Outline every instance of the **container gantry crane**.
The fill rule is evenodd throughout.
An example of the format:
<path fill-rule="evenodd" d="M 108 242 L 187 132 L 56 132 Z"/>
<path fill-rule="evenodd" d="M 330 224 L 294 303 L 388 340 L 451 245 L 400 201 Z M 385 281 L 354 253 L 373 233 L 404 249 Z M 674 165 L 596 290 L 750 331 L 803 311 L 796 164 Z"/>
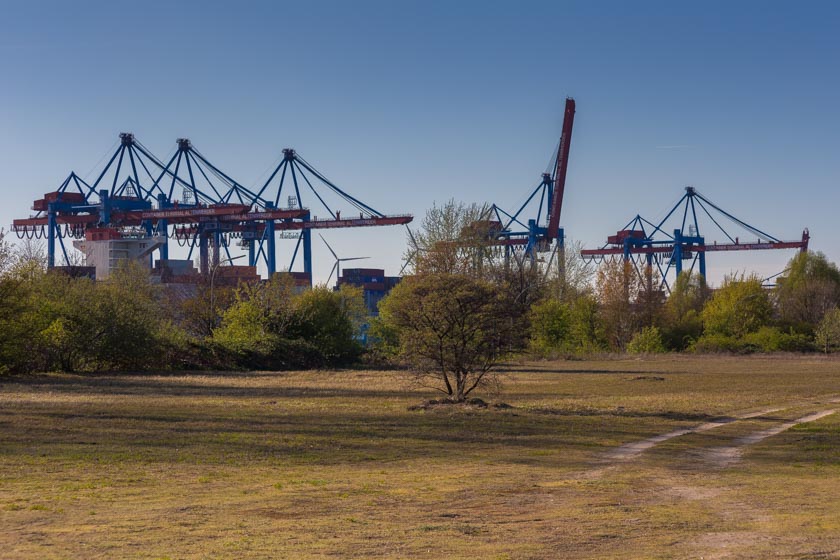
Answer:
<path fill-rule="evenodd" d="M 178 139 L 176 152 L 167 163 L 163 163 L 129 133 L 121 133 L 118 147 L 91 185 L 72 171 L 57 189 L 34 203 L 35 216 L 14 220 L 12 228 L 20 238 L 43 238 L 47 240 L 48 268 L 55 267 L 57 249 L 60 249 L 66 263 L 70 265 L 65 239 L 89 238 L 91 234 L 104 229 L 114 235 L 155 237 L 162 240 L 158 245 L 161 260 L 169 259 L 168 238 L 173 237 L 183 246 L 189 245 L 189 259 L 197 248 L 201 271 L 206 274 L 211 268 L 210 249 L 212 249 L 212 267 L 219 264 L 221 251 L 225 251 L 230 261 L 230 237 L 240 238 L 248 253 L 250 267 L 265 261 L 269 276 L 277 271 L 275 241 L 277 232 L 298 231 L 298 239 L 290 269 L 302 244 L 304 252 L 304 273 L 312 282 L 311 229 L 383 226 L 410 223 L 412 216 L 382 214 L 341 190 L 290 149 L 284 150 L 284 159 L 258 192 L 248 189 L 215 166 L 185 138 Z M 333 211 L 312 183 L 324 184 L 360 212 L 359 218 L 341 218 L 340 211 Z M 320 220 L 310 215 L 310 210 L 301 205 L 299 177 L 326 208 L 330 218 Z M 294 203 L 285 208 L 278 208 L 287 172 L 291 175 L 295 191 Z M 268 196 L 273 179 L 279 172 L 280 180 L 275 196 Z"/>
<path fill-rule="evenodd" d="M 561 135 L 557 151 L 551 164 L 551 173 L 543 173 L 539 184 L 530 194 L 516 212 L 508 213 L 495 204 L 491 205 L 484 219 L 473 226 L 484 228 L 491 245 L 504 247 L 506 259 L 510 257 L 511 253 L 519 251 L 534 263 L 538 253 L 553 250 L 562 252 L 564 245 L 564 230 L 560 226 L 560 220 L 568 166 L 575 112 L 575 99 L 567 98 L 565 102 L 565 108 Z M 537 203 L 536 217 L 525 220 L 526 212 L 531 211 Z M 543 221 L 543 212 L 545 208 L 545 221 Z"/>
<path fill-rule="evenodd" d="M 296 218 L 243 227 L 237 234 L 249 248 L 249 263 L 253 266 L 262 259 L 271 275 L 276 271 L 275 248 L 277 231 L 291 234 L 296 241 L 288 269 L 293 269 L 301 249 L 303 253 L 303 272 L 311 281 L 312 267 L 312 230 L 369 227 L 409 224 L 413 218 L 410 214 L 385 215 L 340 188 L 291 148 L 282 149 L 282 159 L 256 194 L 260 201 L 257 205 L 265 212 L 276 212 L 285 194 L 287 202 L 285 212 L 300 213 Z M 320 219 L 302 204 L 302 192 L 311 194 L 317 201 L 318 207 L 328 215 Z M 359 215 L 341 217 L 341 211 L 330 205 L 330 198 L 351 207 Z"/>
<path fill-rule="evenodd" d="M 688 261 L 688 272 L 698 271 L 702 276 L 706 277 L 706 253 L 715 252 L 796 249 L 807 253 L 810 236 L 808 229 L 803 230 L 801 240 L 783 241 L 751 225 L 728 212 L 697 191 L 693 186 L 685 187 L 685 193 L 657 224 L 637 215 L 614 235 L 608 237 L 607 242 L 599 248 L 582 250 L 581 255 L 586 261 L 599 262 L 609 258 L 619 258 L 632 263 L 640 277 L 651 277 L 643 274 L 641 267 L 657 270 L 661 279 L 661 288 L 671 291 L 667 279 L 672 271 L 676 277 L 685 270 Z M 701 232 L 700 216 L 707 217 L 717 231 L 721 232 L 726 240 L 708 242 Z M 756 238 L 745 241 L 739 236 L 735 236 L 722 226 L 726 220 Z"/>

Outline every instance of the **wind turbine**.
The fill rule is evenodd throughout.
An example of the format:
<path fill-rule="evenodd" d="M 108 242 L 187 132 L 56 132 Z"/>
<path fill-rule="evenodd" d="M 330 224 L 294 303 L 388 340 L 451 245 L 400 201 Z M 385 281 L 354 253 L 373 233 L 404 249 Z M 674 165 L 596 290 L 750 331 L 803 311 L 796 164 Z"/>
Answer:
<path fill-rule="evenodd" d="M 335 259 L 335 263 L 331 270 L 330 274 L 327 281 L 328 286 L 334 272 L 336 272 L 337 282 L 340 277 L 340 263 L 346 261 L 361 260 L 371 258 L 369 257 L 361 257 L 339 258 L 336 254 L 323 236 L 319 232 L 319 235 Z"/>
<path fill-rule="evenodd" d="M 411 246 L 408 251 L 405 262 L 401 268 L 399 272 L 399 276 L 402 276 L 404 272 L 409 265 L 414 263 L 416 257 L 418 252 L 425 251 L 425 249 L 421 248 L 408 225 L 406 224 L 405 226 L 409 237 L 411 242 Z"/>

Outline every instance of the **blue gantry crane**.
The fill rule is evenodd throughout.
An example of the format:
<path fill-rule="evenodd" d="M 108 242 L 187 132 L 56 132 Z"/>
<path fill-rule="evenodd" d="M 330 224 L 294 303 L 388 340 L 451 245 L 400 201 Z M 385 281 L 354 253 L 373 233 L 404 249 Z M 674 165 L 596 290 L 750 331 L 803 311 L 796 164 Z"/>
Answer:
<path fill-rule="evenodd" d="M 706 253 L 715 252 L 796 249 L 803 252 L 807 251 L 810 238 L 808 229 L 804 230 L 800 240 L 784 241 L 751 225 L 722 208 L 697 191 L 694 187 L 689 186 L 676 204 L 656 223 L 637 215 L 615 234 L 608 237 L 607 242 L 599 248 L 582 250 L 581 255 L 586 261 L 599 262 L 609 258 L 620 258 L 633 264 L 638 274 L 642 276 L 644 267 L 657 271 L 661 279 L 661 287 L 669 292 L 668 276 L 677 276 L 687 269 L 692 272 L 696 269 L 702 276 L 706 277 Z M 724 240 L 709 242 L 700 228 L 703 216 L 712 224 L 711 230 L 723 235 Z M 734 226 L 752 237 L 748 240 L 723 227 L 727 223 L 730 228 Z"/>
<path fill-rule="evenodd" d="M 47 240 L 48 267 L 55 267 L 58 249 L 69 266 L 70 261 L 65 240 L 70 239 L 111 239 L 129 236 L 162 239 L 157 245 L 161 260 L 169 259 L 169 239 L 173 237 L 179 244 L 189 247 L 189 258 L 198 250 L 201 273 L 220 263 L 220 255 L 224 251 L 230 261 L 231 239 L 238 239 L 248 252 L 250 267 L 264 262 L 269 276 L 277 272 L 275 243 L 278 232 L 296 232 L 297 242 L 289 268 L 293 268 L 299 248 L 303 248 L 303 275 L 311 281 L 312 262 L 311 230 L 408 224 L 412 219 L 411 214 L 385 215 L 339 188 L 291 149 L 283 149 L 283 159 L 259 190 L 246 188 L 212 163 L 185 138 L 178 139 L 175 154 L 165 164 L 130 133 L 120 133 L 118 146 L 93 182 L 89 183 L 73 172 L 56 189 L 34 203 L 35 216 L 14 220 L 12 228 L 20 238 L 43 238 Z M 301 190 L 305 187 L 324 206 L 327 216 L 318 220 L 302 202 Z M 338 195 L 341 202 L 360 214 L 341 217 L 341 211 L 328 206 L 321 188 Z M 294 188 L 287 207 L 278 208 L 282 196 Z"/>

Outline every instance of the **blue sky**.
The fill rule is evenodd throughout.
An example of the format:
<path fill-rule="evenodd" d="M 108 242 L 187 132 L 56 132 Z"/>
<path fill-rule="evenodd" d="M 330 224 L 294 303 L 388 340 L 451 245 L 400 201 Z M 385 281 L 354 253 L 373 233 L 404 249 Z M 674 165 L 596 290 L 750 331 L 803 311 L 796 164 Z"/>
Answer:
<path fill-rule="evenodd" d="M 436 200 L 488 201 L 513 210 L 536 185 L 558 140 L 565 96 L 576 97 L 577 111 L 562 223 L 569 237 L 595 247 L 636 214 L 660 217 L 690 184 L 732 213 L 780 238 L 798 240 L 804 227 L 810 227 L 813 248 L 840 262 L 840 248 L 834 239 L 840 191 L 840 63 L 840 3 L 832 2 L 385 2 L 144 2 L 142 6 L 107 2 L 0 2 L 0 185 L 5 199 L 0 208 L 0 224 L 28 215 L 32 200 L 55 188 L 71 169 L 87 177 L 123 131 L 131 131 L 161 158 L 173 153 L 177 137 L 186 136 L 213 162 L 246 186 L 256 185 L 284 147 L 292 147 L 343 188 L 382 212 L 423 214 Z M 364 264 L 398 272 L 405 235 L 398 227 L 369 230 L 336 230 L 324 234 L 341 256 L 371 256 Z M 708 257 L 711 280 L 733 270 L 755 270 L 768 275 L 782 270 L 791 252 L 768 252 Z M 316 279 L 324 280 L 333 262 L 319 240 L 315 245 Z M 286 264 L 292 249 L 284 244 L 278 263 Z"/>

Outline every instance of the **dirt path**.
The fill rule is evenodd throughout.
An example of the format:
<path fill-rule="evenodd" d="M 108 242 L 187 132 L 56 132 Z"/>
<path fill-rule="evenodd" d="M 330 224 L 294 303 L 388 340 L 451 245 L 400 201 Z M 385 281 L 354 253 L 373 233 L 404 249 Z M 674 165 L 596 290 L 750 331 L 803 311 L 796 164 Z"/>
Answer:
<path fill-rule="evenodd" d="M 724 468 L 736 462 L 741 458 L 744 447 L 757 443 L 765 439 L 779 434 L 799 424 L 815 421 L 832 414 L 836 413 L 836 410 L 823 410 L 762 430 L 734 440 L 733 445 L 713 448 L 701 451 L 700 456 L 701 460 L 717 468 Z"/>
<path fill-rule="evenodd" d="M 766 409 L 711 421 L 692 427 L 678 429 L 639 441 L 627 443 L 604 454 L 602 458 L 604 462 L 624 462 L 635 458 L 645 451 L 659 444 L 674 438 L 690 434 L 708 431 L 737 421 L 761 417 L 772 413 L 782 411 L 792 406 L 787 406 Z M 712 463 L 718 462 L 714 458 L 728 453 L 736 456 L 736 461 L 739 454 L 735 450 L 762 440 L 785 431 L 798 424 L 817 420 L 835 412 L 835 410 L 820 411 L 777 426 L 763 430 L 736 440 L 734 445 L 717 448 L 704 453 Z M 813 404 L 840 404 L 840 397 L 835 397 L 812 403 Z"/>
<path fill-rule="evenodd" d="M 626 461 L 634 458 L 646 450 L 668 440 L 688 434 L 703 432 L 717 428 L 739 420 L 749 419 L 759 417 L 782 410 L 784 408 L 773 408 L 731 417 L 724 418 L 704 423 L 697 426 L 687 428 L 683 428 L 659 435 L 640 441 L 625 444 L 609 452 L 605 455 L 605 459 L 612 461 Z"/>
<path fill-rule="evenodd" d="M 765 526 L 774 516 L 774 508 L 745 497 L 726 483 L 714 480 L 716 470 L 728 467 L 740 460 L 746 447 L 782 433 L 800 424 L 816 421 L 837 412 L 840 397 L 809 402 L 809 406 L 824 408 L 792 420 L 777 420 L 774 425 L 731 440 L 729 445 L 711 448 L 696 448 L 687 452 L 690 456 L 698 457 L 697 468 L 672 470 L 660 469 L 653 485 L 645 488 L 642 504 L 654 506 L 661 504 L 664 496 L 681 503 L 694 504 L 685 506 L 698 508 L 719 521 L 729 530 L 712 529 L 699 532 L 679 545 L 686 556 L 721 560 L 733 558 L 757 557 L 753 551 L 767 549 L 767 544 L 776 537 Z M 624 470 L 622 466 L 658 444 L 680 436 L 712 430 L 738 421 L 762 417 L 772 413 L 802 407 L 804 402 L 710 421 L 693 427 L 684 428 L 623 445 L 602 456 L 599 466 L 587 472 L 582 478 L 587 479 L 599 478 Z M 644 464 L 641 472 L 648 473 L 657 466 Z M 639 499 L 638 490 L 627 496 Z M 802 547 L 813 546 L 803 541 Z"/>

